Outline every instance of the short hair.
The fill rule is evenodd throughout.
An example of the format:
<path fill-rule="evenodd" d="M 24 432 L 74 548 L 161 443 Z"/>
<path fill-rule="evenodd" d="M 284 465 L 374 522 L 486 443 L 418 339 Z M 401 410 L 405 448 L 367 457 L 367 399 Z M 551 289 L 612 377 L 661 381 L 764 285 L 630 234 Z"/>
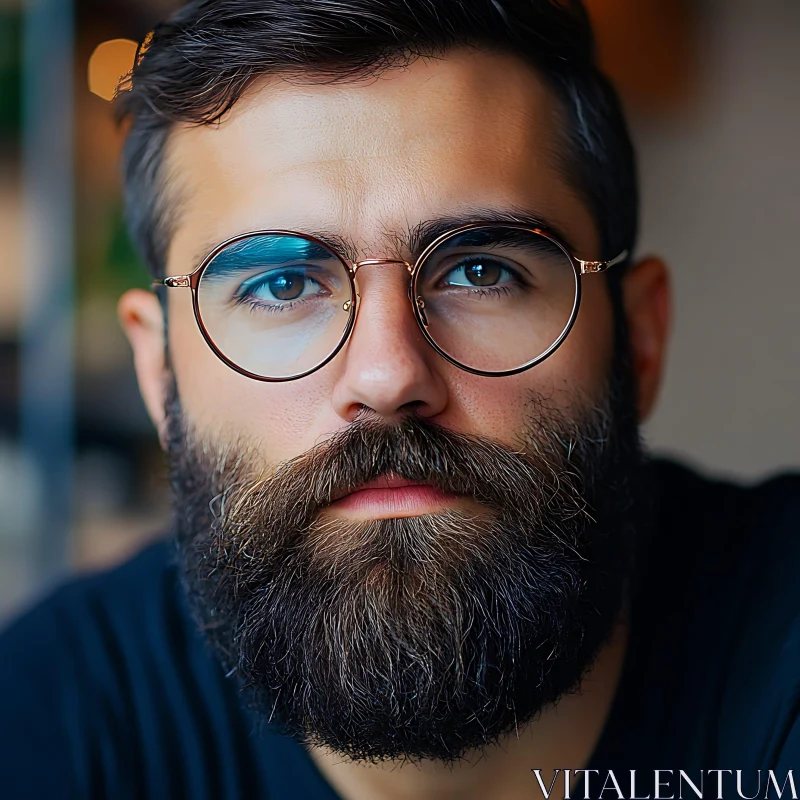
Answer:
<path fill-rule="evenodd" d="M 164 155 L 170 131 L 176 123 L 211 124 L 222 118 L 252 83 L 263 76 L 308 74 L 309 80 L 327 84 L 374 76 L 422 57 L 442 57 L 455 48 L 465 46 L 514 54 L 536 69 L 559 100 L 564 112 L 562 165 L 568 182 L 588 205 L 598 228 L 604 258 L 613 258 L 624 250 L 633 251 L 638 227 L 638 190 L 635 157 L 621 105 L 614 88 L 597 66 L 595 41 L 590 21 L 581 0 L 278 0 L 189 0 L 167 21 L 154 28 L 116 99 L 116 115 L 128 127 L 123 162 L 127 225 L 133 242 L 152 274 L 163 277 L 173 218 L 165 192 Z"/>

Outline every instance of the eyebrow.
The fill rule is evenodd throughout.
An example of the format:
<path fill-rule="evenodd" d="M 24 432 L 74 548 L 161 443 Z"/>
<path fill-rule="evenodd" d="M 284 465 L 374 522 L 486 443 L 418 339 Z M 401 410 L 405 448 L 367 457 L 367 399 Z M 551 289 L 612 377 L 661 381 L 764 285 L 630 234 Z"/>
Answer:
<path fill-rule="evenodd" d="M 258 236 L 242 239 L 238 243 L 224 249 L 212 260 L 204 277 L 214 280 L 224 279 L 231 275 L 241 275 L 242 270 L 264 267 L 271 263 L 278 264 L 296 259 L 321 261 L 332 257 L 326 248 L 304 238 Z"/>
<path fill-rule="evenodd" d="M 221 242 L 207 243 L 202 246 L 196 251 L 192 264 L 192 270 L 195 270 L 208 259 L 212 252 L 223 246 L 227 242 L 231 242 L 251 234 L 262 232 L 268 232 L 272 230 L 281 230 L 307 236 L 318 240 L 327 247 L 351 260 L 356 260 L 351 257 L 355 254 L 355 249 L 352 243 L 345 238 L 329 231 L 314 231 L 306 229 L 295 229 L 278 228 L 272 229 L 267 228 L 246 231 Z"/>
<path fill-rule="evenodd" d="M 408 228 L 400 229 L 385 226 L 382 233 L 383 237 L 392 244 L 397 253 L 404 251 L 410 254 L 412 259 L 416 259 L 437 238 L 459 227 L 477 223 L 484 223 L 492 225 L 520 225 L 541 230 L 560 241 L 571 252 L 575 252 L 574 242 L 562 228 L 535 211 L 513 206 L 504 208 L 490 207 L 473 207 L 456 214 L 444 215 L 420 222 Z M 314 238 L 352 262 L 357 260 L 358 249 L 352 240 L 326 229 L 318 230 L 299 229 L 291 231 Z M 221 243 L 215 243 L 200 248 L 193 262 L 195 270 Z M 276 230 L 290 230 L 284 228 Z"/>
<path fill-rule="evenodd" d="M 421 222 L 402 235 L 392 234 L 416 259 L 433 241 L 456 228 L 476 223 L 483 223 L 501 225 L 519 225 L 540 230 L 559 240 L 570 252 L 574 252 L 574 241 L 557 225 L 536 212 L 516 207 L 508 208 L 472 208 L 459 214 L 443 216 Z"/>

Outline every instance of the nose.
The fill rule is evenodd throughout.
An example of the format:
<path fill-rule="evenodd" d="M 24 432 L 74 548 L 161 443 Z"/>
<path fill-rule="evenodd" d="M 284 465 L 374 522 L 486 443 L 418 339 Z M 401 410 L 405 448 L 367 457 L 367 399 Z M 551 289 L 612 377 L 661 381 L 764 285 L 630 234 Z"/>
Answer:
<path fill-rule="evenodd" d="M 447 387 L 441 371 L 446 364 L 427 343 L 419 330 L 408 297 L 408 271 L 397 262 L 363 262 L 366 269 L 358 271 L 360 297 L 356 324 L 348 344 L 340 356 L 344 362 L 342 372 L 334 390 L 333 403 L 336 414 L 350 422 L 363 410 L 370 410 L 386 420 L 396 420 L 410 413 L 416 413 L 429 418 L 441 413 L 446 406 L 448 397 Z"/>

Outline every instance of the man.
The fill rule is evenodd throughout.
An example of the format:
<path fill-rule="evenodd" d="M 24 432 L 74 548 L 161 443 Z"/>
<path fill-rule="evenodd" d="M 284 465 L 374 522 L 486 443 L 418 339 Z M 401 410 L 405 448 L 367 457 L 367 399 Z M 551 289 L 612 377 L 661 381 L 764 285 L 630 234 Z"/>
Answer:
<path fill-rule="evenodd" d="M 668 277 L 659 259 L 634 260 L 637 196 L 633 153 L 615 95 L 595 66 L 590 26 L 579 3 L 419 0 L 193 0 L 153 34 L 118 102 L 127 130 L 125 177 L 131 232 L 155 278 L 155 292 L 131 291 L 119 303 L 143 395 L 170 461 L 175 514 L 173 537 L 113 572 L 69 584 L 17 623 L 0 640 L 3 797 L 390 798 L 668 797 L 696 785 L 702 797 L 791 796 L 800 755 L 800 602 L 792 575 L 800 553 L 800 478 L 782 477 L 751 490 L 709 480 L 643 455 L 637 429 L 655 405 L 669 324 Z"/>

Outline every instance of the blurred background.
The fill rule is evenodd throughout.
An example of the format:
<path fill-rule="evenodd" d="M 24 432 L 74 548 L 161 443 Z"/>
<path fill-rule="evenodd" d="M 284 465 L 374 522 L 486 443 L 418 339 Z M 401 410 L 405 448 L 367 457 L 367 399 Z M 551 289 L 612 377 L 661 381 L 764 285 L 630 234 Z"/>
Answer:
<path fill-rule="evenodd" d="M 149 283 L 123 231 L 118 160 L 121 138 L 112 121 L 108 101 L 119 78 L 131 67 L 137 42 L 177 3 L 166 0 L 0 0 L 0 513 L 0 622 L 71 571 L 98 569 L 118 562 L 164 531 L 168 518 L 163 463 L 137 391 L 130 353 L 114 315 L 117 297 L 127 288 Z M 800 464 L 800 260 L 794 236 L 800 231 L 800 2 L 796 0 L 589 0 L 605 68 L 618 85 L 629 113 L 640 158 L 643 222 L 640 253 L 661 253 L 673 267 L 676 317 L 670 363 L 659 409 L 645 433 L 653 450 L 673 454 L 705 470 L 749 481 Z"/>

